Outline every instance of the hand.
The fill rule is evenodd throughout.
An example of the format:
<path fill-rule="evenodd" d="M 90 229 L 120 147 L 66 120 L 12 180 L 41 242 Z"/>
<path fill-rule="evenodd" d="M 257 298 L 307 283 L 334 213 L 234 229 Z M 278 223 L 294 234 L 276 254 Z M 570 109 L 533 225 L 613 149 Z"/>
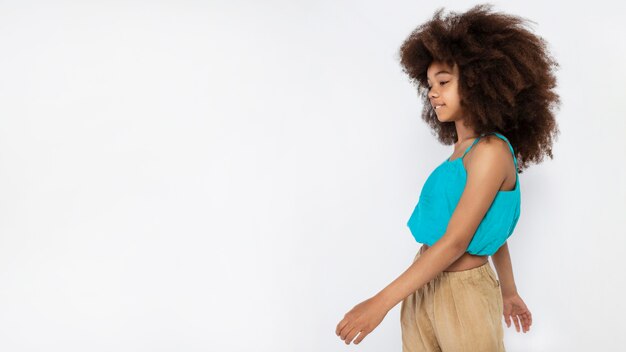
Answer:
<path fill-rule="evenodd" d="M 380 301 L 375 296 L 358 304 L 347 313 L 344 316 L 337 326 L 335 333 L 348 345 L 360 331 L 358 338 L 354 340 L 354 344 L 358 344 L 360 342 L 372 331 L 379 325 L 386 315 L 388 311 Z"/>
<path fill-rule="evenodd" d="M 525 334 L 529 329 L 532 323 L 532 315 L 530 311 L 529 311 L 521 297 L 516 293 L 508 295 L 503 295 L 503 313 L 507 327 L 511 327 L 511 316 L 516 327 L 517 332 L 520 332 L 520 320 Z"/>

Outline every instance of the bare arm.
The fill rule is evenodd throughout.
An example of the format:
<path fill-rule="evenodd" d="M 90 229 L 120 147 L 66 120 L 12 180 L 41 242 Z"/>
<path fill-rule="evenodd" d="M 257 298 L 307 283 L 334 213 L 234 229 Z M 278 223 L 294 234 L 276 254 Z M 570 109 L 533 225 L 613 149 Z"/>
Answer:
<path fill-rule="evenodd" d="M 498 250 L 498 251 L 491 256 L 492 260 L 497 272 L 501 285 L 501 289 L 503 296 L 505 296 L 517 294 L 517 289 L 516 287 L 512 269 L 512 265 L 509 251 L 508 246 L 508 242 L 505 242 Z"/>
<path fill-rule="evenodd" d="M 464 254 L 465 249 L 460 242 L 444 236 L 424 253 L 406 270 L 390 284 L 377 294 L 386 310 L 390 310 L 407 296 L 435 278 L 438 274 L 448 267 Z"/>
<path fill-rule="evenodd" d="M 508 147 L 497 148 L 492 144 L 477 143 L 475 147 L 474 162 L 467 164 L 467 180 L 462 194 L 448 222 L 445 232 L 440 239 L 416 260 L 397 278 L 373 297 L 358 304 L 348 312 L 336 327 L 335 333 L 348 344 L 359 334 L 355 344 L 359 342 L 378 326 L 389 310 L 409 295 L 433 279 L 463 255 L 472 239 L 476 230 L 490 207 L 499 189 L 506 177 L 508 161 L 510 154 Z M 479 148 L 483 150 L 478 153 Z"/>
<path fill-rule="evenodd" d="M 443 237 L 423 254 L 403 273 L 399 277 L 377 294 L 381 299 L 386 308 L 390 309 L 410 294 L 427 283 L 463 255 L 472 239 L 475 232 L 491 205 L 501 185 L 504 181 L 510 156 L 508 148 L 496 148 L 487 144 L 478 143 L 475 148 L 475 161 L 467 166 L 467 181 L 460 199 L 453 212 Z"/>

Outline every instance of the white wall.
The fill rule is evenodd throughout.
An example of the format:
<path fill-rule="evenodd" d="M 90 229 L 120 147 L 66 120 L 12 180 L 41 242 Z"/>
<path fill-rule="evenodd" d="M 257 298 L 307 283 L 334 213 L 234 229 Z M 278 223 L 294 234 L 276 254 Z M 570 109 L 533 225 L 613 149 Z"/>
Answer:
<path fill-rule="evenodd" d="M 418 247 L 405 226 L 426 176 L 452 149 L 439 145 L 419 116 L 422 106 L 396 59 L 398 47 L 414 27 L 431 17 L 437 7 L 465 11 L 476 2 L 276 1 L 2 1 L 0 5 L 0 351 L 312 351 L 400 351 L 399 304 L 359 346 L 346 346 L 334 333 L 335 325 L 351 307 L 379 291 L 409 266 Z M 555 158 L 532 167 L 519 177 L 524 191 L 522 216 L 510 242 L 517 287 L 534 315 L 531 330 L 525 334 L 504 328 L 507 351 L 615 351 L 626 343 L 623 331 L 625 267 L 620 258 L 625 245 L 626 177 L 626 130 L 624 4 L 602 0 L 589 4 L 573 2 L 495 1 L 496 8 L 535 20 L 535 31 L 548 41 L 561 66 L 558 75 L 562 107 L 558 114 L 561 134 L 554 147 Z"/>

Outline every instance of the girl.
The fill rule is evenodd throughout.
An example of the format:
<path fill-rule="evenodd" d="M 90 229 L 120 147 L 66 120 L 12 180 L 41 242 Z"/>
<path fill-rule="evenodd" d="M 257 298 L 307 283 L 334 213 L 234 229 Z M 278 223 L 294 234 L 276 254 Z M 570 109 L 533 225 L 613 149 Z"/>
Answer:
<path fill-rule="evenodd" d="M 518 176 L 531 162 L 541 162 L 544 154 L 552 158 L 552 139 L 559 133 L 552 109 L 560 105 L 560 98 L 552 89 L 557 85 L 553 70 L 559 66 L 549 54 L 544 40 L 525 29 L 523 19 L 511 15 L 491 12 L 492 5 L 483 3 L 461 14 L 453 13 L 442 18 L 442 8 L 437 10 L 433 18 L 413 31 L 399 49 L 401 65 L 417 88 L 424 103 L 422 117 L 435 132 L 440 142 L 455 145 L 452 154 L 433 171 L 422 187 L 418 203 L 407 224 L 416 241 L 423 244 L 409 268 L 376 295 L 356 305 L 337 325 L 335 332 L 347 344 L 360 342 L 377 327 L 390 309 L 401 301 L 402 351 L 505 351 L 501 314 L 509 328 L 511 318 L 518 330 L 529 331 L 533 317 L 516 290 L 506 239 L 512 234 L 520 215 L 520 186 Z M 498 277 L 487 260 L 490 255 Z"/>

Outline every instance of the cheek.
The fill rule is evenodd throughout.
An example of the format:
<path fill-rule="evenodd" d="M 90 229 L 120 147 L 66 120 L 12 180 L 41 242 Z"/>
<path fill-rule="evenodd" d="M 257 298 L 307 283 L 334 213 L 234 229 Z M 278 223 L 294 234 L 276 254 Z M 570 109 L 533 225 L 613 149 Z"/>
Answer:
<path fill-rule="evenodd" d="M 445 100 L 444 100 L 447 106 L 453 108 L 460 106 L 460 102 L 458 96 L 457 96 L 454 94 L 449 94 L 444 97 Z"/>
<path fill-rule="evenodd" d="M 450 106 L 456 107 L 460 106 L 460 96 L 455 92 L 451 92 L 446 95 L 446 104 L 448 104 Z"/>

